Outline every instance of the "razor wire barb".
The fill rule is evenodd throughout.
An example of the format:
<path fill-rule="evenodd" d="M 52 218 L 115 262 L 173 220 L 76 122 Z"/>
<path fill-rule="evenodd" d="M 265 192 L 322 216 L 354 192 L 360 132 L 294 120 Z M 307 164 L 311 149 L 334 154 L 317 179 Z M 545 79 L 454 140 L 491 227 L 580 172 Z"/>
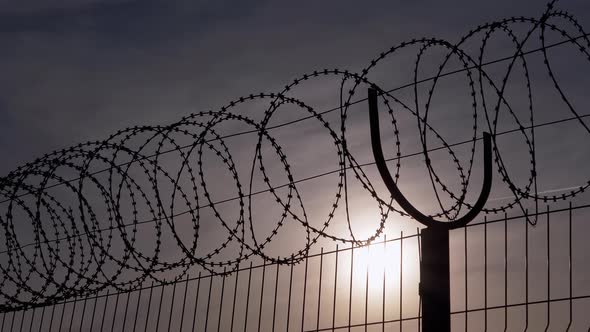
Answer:
<path fill-rule="evenodd" d="M 87 296 L 108 288 L 124 291 L 138 288 L 145 282 L 175 282 L 185 278 L 190 267 L 197 265 L 212 274 L 233 273 L 242 262 L 256 256 L 272 264 L 294 264 L 302 261 L 320 238 L 358 245 L 368 244 L 380 236 L 390 213 L 406 214 L 393 205 L 391 199 L 379 194 L 348 147 L 347 115 L 356 95 L 371 87 L 379 92 L 380 102 L 387 108 L 395 140 L 395 180 L 399 179 L 403 156 L 400 150 L 401 137 L 395 112 L 406 112 L 415 118 L 422 150 L 439 209 L 433 217 L 441 217 L 451 221 L 460 217 L 462 209 L 472 207 L 466 200 L 479 132 L 477 121 L 483 115 L 494 144 L 493 150 L 497 171 L 514 198 L 505 204 L 485 208 L 484 212 L 504 212 L 515 207 L 524 211 L 523 201 L 541 202 L 565 200 L 584 192 L 590 185 L 590 180 L 562 196 L 546 196 L 538 192 L 535 141 L 534 96 L 526 57 L 525 46 L 538 39 L 547 74 L 572 115 L 589 134 L 590 130 L 563 90 L 553 70 L 547 49 L 558 45 L 571 44 L 590 61 L 588 34 L 571 14 L 554 8 L 553 0 L 540 18 L 512 17 L 482 25 L 470 31 L 456 43 L 436 38 L 424 38 L 403 42 L 379 54 L 359 73 L 337 69 L 326 69 L 305 74 L 287 84 L 281 92 L 253 94 L 235 99 L 219 110 L 193 113 L 168 126 L 137 126 L 118 131 L 104 140 L 83 143 L 47 154 L 16 169 L 0 179 L 2 237 L 6 246 L 0 266 L 0 311 L 11 311 L 38 305 L 54 304 L 69 298 Z M 271 120 L 286 105 L 298 108 L 323 127 L 334 145 L 338 162 L 338 179 L 328 213 L 317 227 L 311 223 L 288 157 L 270 131 L 283 125 L 272 125 Z M 428 120 L 438 81 L 441 77 L 465 73 L 472 102 L 472 133 L 471 148 L 466 164 L 461 162 L 453 148 Z M 413 82 L 405 86 L 414 88 L 413 105 L 406 103 L 368 79 L 368 75 L 386 58 L 412 47 L 418 48 L 413 69 Z M 515 185 L 495 140 L 500 133 L 497 122 L 501 111 L 507 112 L 517 127 L 529 151 L 530 174 L 524 186 Z M 336 128 L 319 112 L 291 94 L 295 87 L 323 77 L 337 77 L 340 81 L 340 106 L 334 110 L 340 111 L 340 127 Z M 348 203 L 350 181 L 357 181 L 374 200 L 381 216 L 379 225 L 369 237 L 361 239 L 353 232 Z M 234 135 L 221 135 L 217 128 L 236 122 L 249 128 L 258 136 L 249 167 L 249 178 L 243 180 L 226 139 Z M 274 219 L 276 224 L 268 236 L 256 236 L 253 197 L 256 193 L 253 178 L 259 175 L 281 211 Z M 227 218 L 227 207 L 222 208 L 212 198 L 211 189 L 216 180 L 203 165 L 207 158 L 217 158 L 224 166 L 235 186 L 236 217 Z M 300 225 L 305 230 L 305 244 L 288 255 L 275 256 L 266 249 L 287 222 Z M 461 186 L 459 192 L 453 192 L 436 171 L 429 156 L 433 139 L 439 142 L 454 163 Z M 521 120 L 505 95 L 517 63 L 521 66 L 527 90 L 528 126 Z M 217 220 L 227 232 L 227 238 L 205 252 L 199 252 L 202 207 L 210 208 L 213 216 L 207 216 L 207 223 Z M 489 41 L 498 34 L 508 37 L 514 49 L 513 56 L 489 62 L 484 61 Z M 429 79 L 419 79 L 419 72 L 427 51 L 441 48 L 445 53 L 435 75 Z M 138 248 L 138 225 L 145 223 L 137 217 L 146 211 L 154 225 L 150 252 Z M 271 182 L 263 146 L 269 146 L 281 166 L 287 184 L 277 185 Z M 174 218 L 178 216 L 179 204 L 191 220 L 193 233 L 188 244 L 178 235 Z M 268 105 L 260 122 L 233 110 L 240 105 L 257 103 L 268 100 Z M 343 237 L 330 233 L 329 227 L 343 205 L 350 236 Z M 174 239 L 181 256 L 171 261 L 162 254 L 162 238 L 164 231 Z M 27 222 L 33 233 L 34 247 L 27 251 L 14 224 Z M 484 69 L 486 64 L 508 61 L 502 80 L 494 80 Z M 168 169 L 160 156 L 177 153 L 180 164 L 176 170 Z M 546 45 L 547 30 L 561 34 L 566 41 Z M 417 86 L 427 81 L 432 82 L 425 101 L 419 98 Z M 462 46 L 479 38 L 478 54 L 470 55 Z M 463 68 L 449 72 L 443 71 L 453 61 L 457 59 Z M 525 27 L 527 32 L 520 39 L 514 31 L 516 26 Z M 51 192 L 58 184 L 62 192 L 58 195 Z M 448 206 L 444 205 L 442 196 L 454 202 Z M 565 27 L 573 27 L 577 34 L 573 36 Z M 185 146 L 179 142 L 189 139 L 192 143 Z M 486 99 L 486 93 L 493 93 L 494 98 Z M 230 250 L 232 258 L 222 259 Z"/>

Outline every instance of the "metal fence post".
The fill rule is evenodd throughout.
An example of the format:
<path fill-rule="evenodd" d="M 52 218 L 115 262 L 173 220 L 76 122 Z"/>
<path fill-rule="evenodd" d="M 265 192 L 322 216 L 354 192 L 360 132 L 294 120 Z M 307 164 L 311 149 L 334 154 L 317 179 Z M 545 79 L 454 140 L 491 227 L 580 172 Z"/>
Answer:
<path fill-rule="evenodd" d="M 377 167 L 383 181 L 393 198 L 407 214 L 427 227 L 422 232 L 422 253 L 420 289 L 420 294 L 422 301 L 422 310 L 423 332 L 450 332 L 450 281 L 449 258 L 449 230 L 465 226 L 477 216 L 484 206 L 491 190 L 492 172 L 492 161 L 491 134 L 483 132 L 484 152 L 484 175 L 482 188 L 479 197 L 466 214 L 459 218 L 449 221 L 439 221 L 430 216 L 425 215 L 413 206 L 401 192 L 388 169 L 382 149 L 379 124 L 378 103 L 378 91 L 373 87 L 368 90 L 369 113 L 372 149 Z"/>
<path fill-rule="evenodd" d="M 437 229 L 429 227 L 421 231 L 422 260 L 420 267 L 420 295 L 422 299 L 422 323 L 424 332 L 436 331 L 441 332 L 450 332 L 450 280 L 449 257 L 449 231 L 444 229 Z"/>

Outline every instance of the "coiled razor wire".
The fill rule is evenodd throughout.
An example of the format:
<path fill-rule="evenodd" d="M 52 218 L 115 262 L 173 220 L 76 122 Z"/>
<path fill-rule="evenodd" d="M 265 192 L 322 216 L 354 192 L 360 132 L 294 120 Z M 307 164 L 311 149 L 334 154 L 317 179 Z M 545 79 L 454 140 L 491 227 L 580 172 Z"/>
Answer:
<path fill-rule="evenodd" d="M 502 212 L 515 207 L 523 208 L 523 201 L 545 202 L 569 199 L 589 188 L 590 180 L 562 196 L 546 196 L 538 193 L 535 154 L 533 95 L 527 62 L 523 48 L 538 37 L 546 71 L 569 110 L 589 134 L 589 129 L 563 91 L 552 68 L 545 39 L 547 30 L 559 33 L 590 61 L 588 36 L 573 16 L 566 12 L 554 9 L 554 0 L 540 18 L 513 17 L 479 26 L 454 43 L 434 38 L 414 39 L 397 45 L 378 55 L 359 73 L 336 69 L 326 69 L 305 74 L 291 82 L 281 92 L 252 94 L 233 100 L 219 110 L 194 113 L 169 126 L 138 126 L 119 131 L 102 141 L 88 142 L 50 153 L 0 178 L 2 239 L 6 246 L 0 266 L 0 311 L 7 311 L 54 303 L 76 296 L 85 296 L 111 287 L 121 291 L 134 289 L 147 280 L 160 282 L 181 280 L 192 266 L 197 265 L 212 273 L 233 272 L 241 262 L 255 256 L 276 264 L 294 264 L 303 259 L 313 245 L 322 237 L 341 242 L 362 245 L 371 242 L 383 232 L 386 220 L 391 213 L 406 215 L 393 206 L 390 197 L 381 197 L 348 148 L 347 131 L 347 112 L 354 103 L 353 97 L 371 87 L 379 91 L 382 104 L 387 107 L 395 140 L 395 180 L 399 178 L 401 165 L 400 138 L 396 112 L 407 112 L 415 118 L 423 154 L 440 211 L 436 216 L 453 220 L 471 205 L 465 201 L 471 177 L 479 130 L 476 120 L 483 115 L 493 138 L 495 160 L 500 177 L 515 197 L 508 203 L 483 210 L 489 213 Z M 298 189 L 288 157 L 269 130 L 273 116 L 286 105 L 296 107 L 319 123 L 330 136 L 337 153 L 339 173 L 330 211 L 316 228 L 310 223 L 302 195 Z M 463 68 L 455 73 L 465 73 L 472 102 L 473 119 L 471 149 L 467 164 L 461 162 L 455 152 L 428 120 L 435 88 L 451 60 L 460 62 Z M 367 75 L 386 58 L 410 47 L 417 47 L 414 71 L 414 105 L 405 103 L 369 80 Z M 500 110 L 506 111 L 517 125 L 530 153 L 530 175 L 524 186 L 516 185 L 495 142 Z M 292 88 L 328 75 L 340 79 L 340 128 L 334 128 L 321 113 L 291 95 Z M 378 205 L 381 218 L 378 226 L 368 238 L 360 239 L 353 233 L 348 206 L 348 185 L 353 176 Z M 217 128 L 232 123 L 241 123 L 257 134 L 257 141 L 251 161 L 249 180 L 240 176 L 231 150 Z M 275 225 L 268 237 L 256 236 L 256 228 L 253 177 L 260 175 L 282 212 L 274 217 Z M 225 167 L 235 187 L 236 218 L 210 196 L 216 180 L 204 165 L 205 158 L 217 158 Z M 514 51 L 500 81 L 493 80 L 483 67 L 489 40 L 498 33 L 510 38 Z M 428 156 L 432 136 L 442 145 L 456 166 L 461 186 L 459 192 L 454 192 L 439 176 Z M 305 244 L 288 255 L 276 256 L 267 252 L 269 245 L 286 223 L 300 225 L 306 232 Z M 526 86 L 530 127 L 525 127 L 504 95 L 517 67 L 521 66 Z M 446 52 L 434 76 L 425 101 L 417 92 L 418 76 L 426 51 L 440 48 Z M 216 221 L 227 231 L 227 238 L 210 251 L 199 252 L 200 226 Z M 283 170 L 286 192 L 278 193 L 278 184 L 270 180 L 267 169 L 269 161 L 263 146 L 270 146 Z M 343 205 L 350 233 L 348 237 L 339 237 L 329 232 L 328 228 Z M 258 121 L 234 111 L 238 105 L 268 102 L 263 118 Z M 174 223 L 180 216 L 188 217 L 192 225 L 191 241 L 183 241 Z M 147 222 L 137 216 L 149 213 L 153 233 L 150 239 L 138 239 L 138 226 Z M 173 237 L 178 248 L 166 248 L 167 252 L 177 250 L 181 254 L 171 258 L 163 254 L 162 236 L 165 232 Z M 30 228 L 33 247 L 29 251 L 17 228 L 25 224 Z M 480 36 L 479 53 L 470 56 L 462 47 Z M 159 158 L 172 153 L 178 155 L 179 164 L 171 169 Z M 204 207 L 211 208 L 213 216 L 204 217 L 199 213 Z M 528 32 L 519 38 L 514 31 L 516 25 Z M 152 246 L 150 250 L 139 249 L 138 242 Z M 453 201 L 450 207 L 444 206 L 442 196 Z M 52 191 L 57 183 L 61 189 L 59 195 Z M 345 92 L 346 83 L 352 83 L 352 88 Z M 578 33 L 567 32 L 566 25 Z M 181 145 L 188 139 L 192 144 Z"/>

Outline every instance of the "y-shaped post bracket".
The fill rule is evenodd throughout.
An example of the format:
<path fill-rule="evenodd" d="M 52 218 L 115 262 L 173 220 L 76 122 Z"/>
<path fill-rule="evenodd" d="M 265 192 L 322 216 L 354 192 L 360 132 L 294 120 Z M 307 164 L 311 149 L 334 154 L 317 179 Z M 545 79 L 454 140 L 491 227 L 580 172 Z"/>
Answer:
<path fill-rule="evenodd" d="M 484 176 L 482 189 L 476 202 L 467 213 L 458 219 L 449 222 L 439 221 L 422 213 L 413 206 L 400 191 L 388 170 L 382 149 L 379 124 L 378 103 L 378 91 L 371 87 L 368 91 L 369 111 L 372 148 L 376 164 L 380 174 L 393 199 L 400 205 L 403 210 L 416 220 L 426 226 L 421 235 L 422 253 L 420 280 L 420 294 L 422 298 L 422 310 L 423 332 L 450 332 L 450 286 L 449 253 L 449 230 L 466 226 L 471 221 L 480 213 L 488 198 L 491 189 L 492 177 L 492 157 L 491 136 L 488 132 L 483 132 L 484 152 Z"/>

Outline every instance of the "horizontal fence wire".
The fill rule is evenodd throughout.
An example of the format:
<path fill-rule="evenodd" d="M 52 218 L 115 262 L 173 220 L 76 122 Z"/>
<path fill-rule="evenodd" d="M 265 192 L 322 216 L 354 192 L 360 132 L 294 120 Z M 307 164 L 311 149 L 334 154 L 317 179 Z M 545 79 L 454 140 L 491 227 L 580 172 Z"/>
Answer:
<path fill-rule="evenodd" d="M 339 169 L 325 172 L 311 176 L 294 180 L 290 182 L 274 186 L 268 189 L 252 192 L 250 196 L 255 196 L 287 187 L 292 184 L 296 184 L 318 179 L 330 175 L 337 174 L 342 171 Z M 527 129 L 535 129 L 572 121 L 585 118 L 590 116 L 590 114 L 583 114 L 578 117 L 574 116 L 552 121 L 545 122 L 514 129 L 498 132 L 496 136 L 501 136 L 513 133 L 519 132 L 522 128 Z M 226 203 L 239 200 L 240 196 L 236 196 L 216 201 L 211 204 L 201 206 L 195 209 L 182 211 L 170 217 L 176 217 L 188 214 L 193 211 L 210 207 L 214 205 Z M 128 223 L 121 226 L 123 228 L 152 223 L 164 220 L 165 217 L 139 221 L 135 223 Z M 112 231 L 115 227 L 109 227 L 87 232 L 82 232 L 77 235 L 70 236 L 70 238 L 85 236 L 90 235 L 94 233 Z M 392 162 L 398 159 L 403 159 L 413 157 L 421 156 L 424 152 L 413 152 L 396 157 L 386 159 L 387 162 Z M 367 162 L 348 166 L 344 169 L 350 170 L 357 168 L 362 168 L 375 165 L 375 162 Z M 448 144 L 449 147 L 454 147 L 464 145 L 472 142 L 472 139 Z M 14 249 L 22 249 L 36 245 L 36 243 L 32 242 L 13 248 Z M 446 148 L 443 146 L 428 149 L 428 152 L 433 152 Z M 66 239 L 66 237 L 63 237 L 46 241 L 49 243 Z M 553 196 L 553 202 L 560 197 L 558 196 Z M 1 250 L 0 254 L 4 254 L 8 250 Z M 552 191 L 562 191 L 561 187 Z M 481 141 L 481 136 L 476 139 Z M 75 181 L 75 178 L 70 181 Z M 7 201 L 0 201 L 2 203 Z"/>
<path fill-rule="evenodd" d="M 542 47 L 524 51 L 518 54 L 499 58 L 477 65 L 470 66 L 442 73 L 438 75 L 417 80 L 414 82 L 408 83 L 383 91 L 383 93 L 390 93 L 409 88 L 444 77 L 461 73 L 475 69 L 481 69 L 488 66 L 548 50 L 589 37 L 590 33 L 585 33 L 574 37 L 566 38 L 560 41 L 549 44 Z M 194 145 L 188 144 L 171 149 L 160 151 L 151 155 L 143 157 L 137 161 L 150 159 L 177 151 L 186 150 L 190 149 Z M 295 120 L 288 121 L 275 125 L 268 126 L 266 129 L 270 131 L 295 124 L 303 121 L 315 119 L 314 115 L 299 118 Z M 205 142 L 209 143 L 239 136 L 251 134 L 257 134 L 258 130 L 248 130 L 234 133 L 216 138 L 211 139 Z M 556 123 L 576 120 L 590 116 L 590 114 L 582 114 L 577 116 L 566 118 L 556 121 L 534 125 L 524 128 L 530 129 Z M 80 178 L 72 178 L 48 185 L 47 189 L 73 182 L 80 180 Z M 323 115 L 341 110 L 341 105 L 317 112 L 318 115 Z M 367 97 L 353 100 L 349 104 L 354 105 L 366 102 Z M 101 170 L 90 173 L 87 175 L 97 175 L 109 171 L 109 167 Z M 500 135 L 516 132 L 522 128 L 515 128 L 516 129 L 496 133 Z M 471 142 L 472 140 L 450 144 L 450 146 L 462 145 Z M 402 158 L 422 154 L 422 152 L 417 152 L 402 156 Z M 128 163 L 119 163 L 117 167 L 123 167 L 128 165 Z M 11 201 L 8 199 L 0 200 L 0 204 Z M 444 148 L 443 147 L 429 149 L 429 152 Z M 374 164 L 374 163 L 362 164 L 361 166 L 365 165 Z M 396 158 L 390 158 L 389 162 Z"/>
<path fill-rule="evenodd" d="M 268 189 L 252 192 L 250 196 L 256 196 L 264 193 L 268 193 L 274 190 L 285 188 L 292 184 L 302 183 L 324 177 L 330 175 L 337 174 L 342 171 L 338 169 L 325 172 L 311 176 L 294 180 L 290 182 L 274 186 Z M 527 129 L 534 129 L 582 119 L 590 116 L 590 114 L 583 114 L 579 116 L 569 117 L 557 120 L 545 122 L 504 131 L 496 133 L 496 136 L 501 136 L 513 133 L 519 132 L 522 128 Z M 236 196 L 216 201 L 210 204 L 201 206 L 195 209 L 182 211 L 170 217 L 176 217 L 188 214 L 192 211 L 209 207 L 217 204 L 221 204 L 239 200 L 240 196 Z M 120 226 L 124 228 L 139 225 L 152 223 L 166 219 L 163 217 L 139 221 L 135 223 L 128 223 Z M 412 153 L 404 154 L 394 158 L 389 158 L 385 160 L 388 162 L 392 162 L 398 159 L 402 159 L 424 155 L 423 152 L 414 152 Z M 87 232 L 81 232 L 80 234 L 71 236 L 70 238 L 84 236 L 99 232 L 113 231 L 114 227 L 109 227 Z M 367 162 L 348 166 L 344 169 L 351 170 L 357 168 L 362 168 L 375 165 L 375 162 Z M 464 145 L 472 142 L 472 140 L 467 140 L 448 144 L 449 147 L 454 147 Z M 21 249 L 33 246 L 37 243 L 30 242 L 19 246 L 13 249 Z M 446 148 L 444 146 L 427 149 L 427 152 L 433 152 Z M 60 240 L 64 240 L 67 238 L 64 237 L 46 241 L 53 242 Z M 553 202 L 560 197 L 558 196 L 553 196 Z M 1 250 L 0 254 L 6 253 L 8 250 Z M 559 188 L 554 191 L 560 191 L 563 189 Z M 482 140 L 481 136 L 475 139 Z M 63 182 L 55 184 L 56 185 L 64 184 Z M 75 181 L 79 179 L 72 179 L 71 181 Z M 7 201 L 0 201 L 0 204 Z"/>
<path fill-rule="evenodd" d="M 419 264 L 419 229 L 413 234 L 403 233 L 393 238 L 385 238 L 363 247 L 345 246 L 308 255 L 302 263 L 289 266 L 266 263 L 245 265 L 232 275 L 199 274 L 174 283 L 145 285 L 131 292 L 111 292 L 65 301 L 59 304 L 0 314 L 0 331 L 142 331 L 146 332 L 175 331 L 420 331 Z M 586 331 L 590 326 L 590 317 L 586 314 L 590 304 L 590 271 L 585 267 L 586 253 L 590 251 L 590 243 L 586 240 L 588 205 L 571 206 L 538 212 L 539 222 L 534 226 L 529 224 L 525 215 L 505 215 L 496 219 L 488 218 L 451 232 L 452 331 Z"/>

